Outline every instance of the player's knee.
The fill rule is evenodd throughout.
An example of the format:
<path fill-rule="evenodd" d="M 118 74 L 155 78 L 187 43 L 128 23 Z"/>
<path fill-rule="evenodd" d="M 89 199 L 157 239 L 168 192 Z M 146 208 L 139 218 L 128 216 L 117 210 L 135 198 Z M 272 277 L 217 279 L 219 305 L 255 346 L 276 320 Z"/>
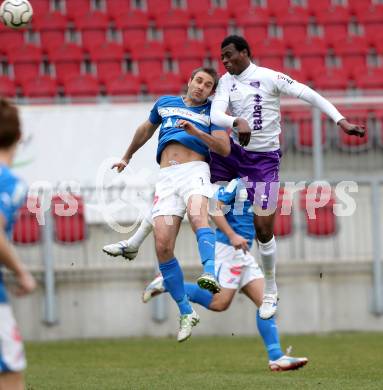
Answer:
<path fill-rule="evenodd" d="M 213 302 L 209 309 L 216 312 L 221 312 L 225 311 L 229 308 L 230 304 L 230 301 L 225 300 L 221 300 L 219 301 Z"/>
<path fill-rule="evenodd" d="M 273 235 L 273 230 L 271 227 L 265 226 L 261 226 L 256 228 L 256 232 L 257 238 L 260 242 L 268 242 L 272 239 Z"/>
<path fill-rule="evenodd" d="M 188 217 L 191 225 L 195 230 L 203 226 L 207 226 L 207 222 L 206 218 L 200 215 L 190 215 L 189 213 Z"/>
<path fill-rule="evenodd" d="M 159 259 L 160 260 L 164 260 L 169 259 L 173 257 L 173 249 L 169 243 L 163 242 L 156 242 L 156 250 L 157 256 Z"/>

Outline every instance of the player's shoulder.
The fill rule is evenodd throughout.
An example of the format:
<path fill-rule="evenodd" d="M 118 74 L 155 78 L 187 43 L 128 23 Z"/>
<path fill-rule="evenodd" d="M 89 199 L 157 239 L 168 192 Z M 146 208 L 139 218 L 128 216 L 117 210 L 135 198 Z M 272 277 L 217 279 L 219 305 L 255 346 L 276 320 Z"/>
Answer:
<path fill-rule="evenodd" d="M 277 79 L 279 72 L 270 68 L 259 66 L 257 68 L 257 73 L 263 78 L 273 80 Z"/>
<path fill-rule="evenodd" d="M 159 97 L 157 101 L 156 100 L 157 105 L 163 105 L 161 106 L 173 104 L 172 105 L 177 104 L 175 105 L 180 105 L 182 104 L 182 100 L 181 96 L 168 95 L 164 95 L 160 97 Z"/>
<path fill-rule="evenodd" d="M 9 199 L 10 202 L 14 205 L 18 205 L 24 201 L 27 191 L 27 187 L 25 183 L 11 171 L 8 167 L 0 166 L 0 195 L 3 200 Z"/>

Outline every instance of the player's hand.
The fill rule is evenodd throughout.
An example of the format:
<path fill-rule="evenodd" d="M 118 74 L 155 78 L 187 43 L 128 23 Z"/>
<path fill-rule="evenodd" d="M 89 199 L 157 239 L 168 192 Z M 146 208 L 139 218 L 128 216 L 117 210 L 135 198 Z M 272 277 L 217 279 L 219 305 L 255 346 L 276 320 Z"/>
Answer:
<path fill-rule="evenodd" d="M 16 296 L 22 296 L 30 293 L 34 291 L 37 285 L 35 280 L 31 273 L 25 270 L 23 270 L 23 271 L 17 274 L 16 273 L 17 288 L 15 292 Z"/>
<path fill-rule="evenodd" d="M 200 134 L 200 130 L 196 128 L 193 124 L 188 121 L 180 119 L 180 120 L 177 121 L 176 126 L 176 127 L 183 128 L 188 134 L 196 136 L 199 132 Z"/>
<path fill-rule="evenodd" d="M 343 119 L 338 122 L 338 124 L 342 129 L 343 131 L 349 135 L 354 135 L 360 137 L 364 137 L 364 136 L 366 132 L 365 126 L 361 125 L 354 124 L 349 122 L 345 119 Z"/>
<path fill-rule="evenodd" d="M 246 146 L 249 144 L 251 136 L 251 129 L 248 123 L 245 119 L 241 118 L 237 118 L 234 122 L 238 135 L 238 139 L 241 146 Z"/>
<path fill-rule="evenodd" d="M 129 163 L 124 160 L 121 160 L 121 161 L 112 165 L 111 169 L 117 168 L 117 172 L 120 173 L 123 171 L 128 164 Z"/>
<path fill-rule="evenodd" d="M 230 237 L 230 239 L 231 245 L 235 247 L 235 249 L 242 249 L 245 253 L 250 250 L 249 249 L 248 244 L 246 239 L 240 235 L 236 234 Z"/>

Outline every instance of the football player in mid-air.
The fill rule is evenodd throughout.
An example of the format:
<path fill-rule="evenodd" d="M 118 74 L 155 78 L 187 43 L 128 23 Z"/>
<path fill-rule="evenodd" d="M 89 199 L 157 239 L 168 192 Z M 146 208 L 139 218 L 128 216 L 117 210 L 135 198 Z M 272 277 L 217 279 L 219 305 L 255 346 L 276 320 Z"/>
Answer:
<path fill-rule="evenodd" d="M 20 261 L 15 252 L 8 242 L 18 209 L 24 204 L 27 187 L 8 169 L 12 162 L 16 147 L 21 137 L 20 124 L 17 109 L 7 101 L 0 98 L 0 390 L 24 390 L 24 382 L 22 372 L 26 367 L 23 345 L 12 311 L 2 277 L 1 269 L 3 265 L 14 274 L 18 286 L 17 295 L 28 294 L 34 290 L 36 286 L 35 280 Z"/>
<path fill-rule="evenodd" d="M 231 135 L 231 154 L 224 158 L 212 153 L 211 174 L 212 182 L 228 182 L 238 177 L 247 178 L 249 198 L 254 207 L 254 221 L 265 279 L 265 290 L 262 304 L 259 310 L 261 318 L 266 319 L 272 317 L 277 309 L 278 292 L 275 279 L 276 245 L 273 232 L 276 204 L 278 198 L 280 157 L 279 135 L 281 131 L 280 122 L 280 95 L 286 94 L 303 100 L 318 108 L 327 115 L 347 134 L 362 137 L 365 133 L 364 127 L 352 124 L 327 100 L 307 86 L 294 80 L 282 73 L 266 68 L 258 66 L 252 62 L 249 44 L 243 37 L 233 35 L 225 38 L 221 44 L 221 60 L 227 71 L 220 79 L 212 104 L 211 117 L 213 123 L 226 128 L 233 128 Z M 231 115 L 226 113 L 229 108 Z"/>
<path fill-rule="evenodd" d="M 191 334 L 192 327 L 198 323 L 199 317 L 192 308 L 184 289 L 183 274 L 174 253 L 176 239 L 185 211 L 196 237 L 204 272 L 197 280 L 198 285 L 214 293 L 218 292 L 220 288 L 214 274 L 215 235 L 208 223 L 208 199 L 214 195 L 214 189 L 210 181 L 210 170 L 207 162 L 210 158 L 209 149 L 222 156 L 228 155 L 230 151 L 230 144 L 228 135 L 224 129 L 219 129 L 210 123 L 210 109 L 211 103 L 207 98 L 213 93 L 218 81 L 218 76 L 215 70 L 210 68 L 198 68 L 193 72 L 189 81 L 186 96 L 164 96 L 158 99 L 151 111 L 149 118 L 138 127 L 131 143 L 121 161 L 113 165 L 120 173 L 128 165 L 134 153 L 152 137 L 157 128 L 161 125 L 157 153 L 157 161 L 160 165 L 159 179 L 156 185 L 154 203 L 152 210 L 156 251 L 160 270 L 167 289 L 178 306 L 181 315 L 178 341 L 186 340 Z M 124 252 L 126 246 L 123 241 L 102 248 L 108 254 L 114 256 Z"/>

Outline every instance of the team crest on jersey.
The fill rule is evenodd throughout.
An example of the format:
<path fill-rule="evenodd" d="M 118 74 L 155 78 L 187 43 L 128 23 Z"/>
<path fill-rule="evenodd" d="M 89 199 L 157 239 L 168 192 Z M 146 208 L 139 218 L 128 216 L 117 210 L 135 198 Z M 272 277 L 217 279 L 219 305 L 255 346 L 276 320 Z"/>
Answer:
<path fill-rule="evenodd" d="M 233 84 L 230 91 L 231 92 L 237 91 L 237 89 L 236 84 Z"/>
<path fill-rule="evenodd" d="M 260 81 L 252 81 L 250 82 L 250 86 L 251 86 L 255 88 L 260 88 Z"/>

